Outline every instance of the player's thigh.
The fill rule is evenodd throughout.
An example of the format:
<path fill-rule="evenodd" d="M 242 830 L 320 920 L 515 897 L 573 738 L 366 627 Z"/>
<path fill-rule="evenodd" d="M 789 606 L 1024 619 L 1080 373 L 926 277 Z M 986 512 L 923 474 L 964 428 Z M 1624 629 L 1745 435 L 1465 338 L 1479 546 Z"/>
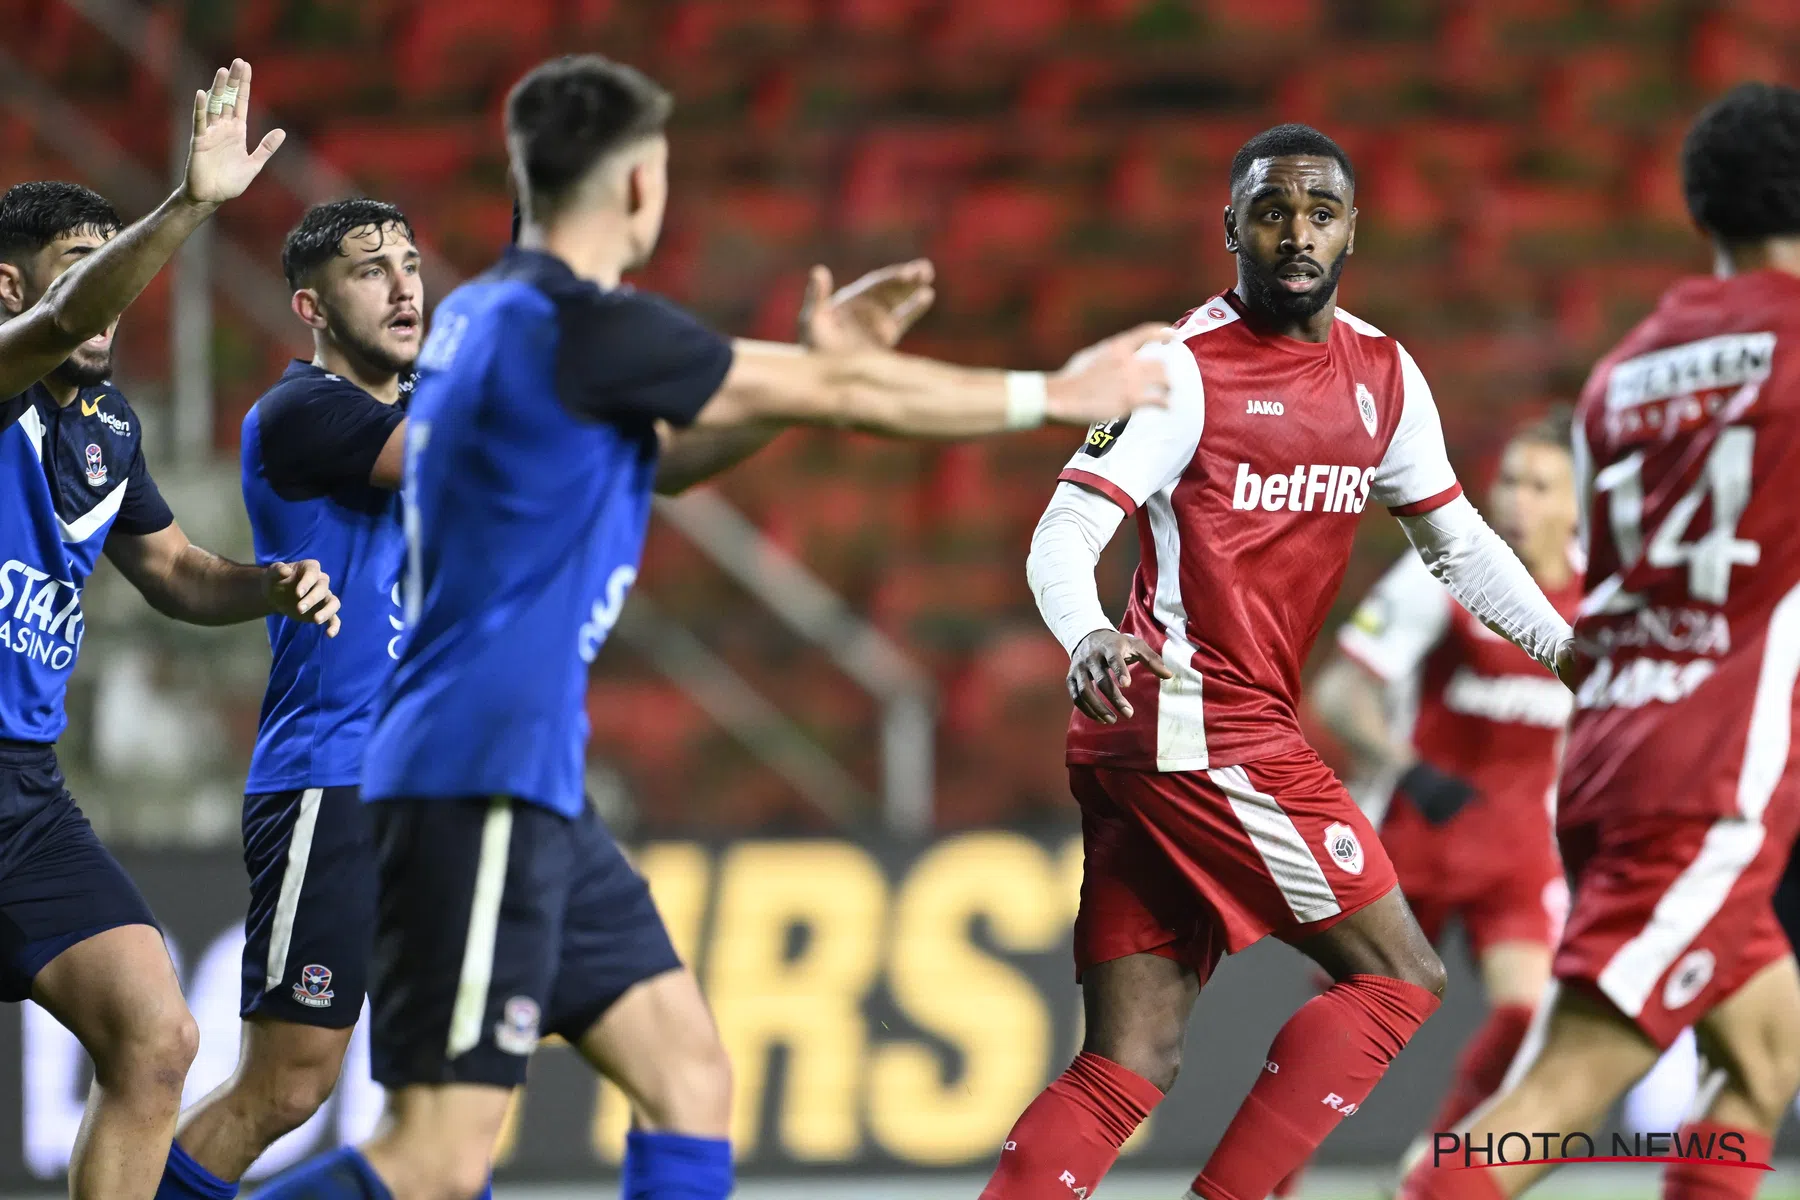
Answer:
<path fill-rule="evenodd" d="M 1142 807 L 1182 802 L 1184 782 L 1147 773 L 1104 771 L 1078 766 L 1069 769 L 1071 788 L 1081 811 L 1084 862 L 1073 944 L 1077 980 L 1085 985 L 1090 973 L 1103 965 L 1139 955 L 1163 958 L 1193 977 L 1196 987 L 1203 985 L 1225 951 L 1227 939 L 1219 915 L 1188 869 L 1176 864 L 1172 850 L 1146 830 L 1135 813 Z"/>
<path fill-rule="evenodd" d="M 1751 1111 L 1741 1115 L 1772 1125 L 1777 1123 L 1800 1084 L 1800 970 L 1790 954 L 1768 963 L 1748 981 L 1705 1013 L 1694 1025 L 1701 1052 L 1710 1065 L 1727 1071 L 1730 1089 Z"/>
<path fill-rule="evenodd" d="M 1477 958 L 1477 965 L 1483 986 L 1485 1000 L 1490 1007 L 1509 1006 L 1535 1008 L 1542 999 L 1551 977 L 1552 948 L 1548 943 L 1532 941 L 1501 941 L 1482 948 Z"/>
<path fill-rule="evenodd" d="M 1319 929 L 1293 937 L 1290 941 L 1333 978 L 1340 981 L 1355 975 L 1371 975 L 1404 981 L 1441 996 L 1446 983 L 1443 963 L 1412 912 L 1398 887 Z"/>
<path fill-rule="evenodd" d="M 1623 1093 L 1654 1065 L 1662 1051 L 1606 999 L 1580 987 L 1563 987 L 1552 983 L 1494 1101 L 1477 1113 L 1477 1127 L 1520 1129 L 1524 1119 L 1560 1122 L 1537 1127 L 1565 1129 L 1591 1128 Z M 1497 1108 L 1505 1109 L 1497 1121 L 1483 1118 Z"/>
<path fill-rule="evenodd" d="M 535 805 L 502 797 L 386 801 L 370 806 L 379 885 L 371 972 L 371 1066 L 376 1080 L 391 1090 L 412 1086 L 483 1085 L 502 1094 L 522 1083 L 556 973 L 566 896 L 576 868 L 568 819 Z"/>
<path fill-rule="evenodd" d="M 375 913 L 376 871 L 368 812 L 355 787 L 331 787 L 252 795 L 245 798 L 245 859 L 251 893 L 242 963 L 240 1015 L 247 1020 L 263 1019 L 272 1026 L 295 1026 L 347 1032 L 360 1014 L 367 986 Z M 330 1041 L 294 1035 L 298 1044 Z"/>
<path fill-rule="evenodd" d="M 156 1085 L 177 1095 L 197 1047 L 199 1037 L 159 930 L 147 924 L 118 925 L 77 942 L 63 951 L 37 974 L 30 997 L 73 1033 L 94 1060 L 100 1077 L 105 1082 L 117 1068 L 148 1069 Z"/>

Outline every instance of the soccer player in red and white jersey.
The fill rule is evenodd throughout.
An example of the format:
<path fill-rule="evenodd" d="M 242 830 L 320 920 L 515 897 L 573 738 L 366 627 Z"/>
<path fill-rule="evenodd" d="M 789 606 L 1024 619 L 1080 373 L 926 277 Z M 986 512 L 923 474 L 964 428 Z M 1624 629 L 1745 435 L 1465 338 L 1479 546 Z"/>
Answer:
<path fill-rule="evenodd" d="M 1550 819 L 1560 746 L 1574 698 L 1558 680 L 1459 606 L 1416 556 L 1408 554 L 1391 568 L 1338 631 L 1338 653 L 1313 681 L 1309 699 L 1357 764 L 1351 788 L 1377 826 L 1407 901 L 1434 944 L 1453 915 L 1461 921 L 1482 981 L 1489 1014 L 1466 1048 L 1430 1130 L 1450 1129 L 1497 1089 L 1522 1040 L 1550 977 L 1551 955 L 1569 904 Z M 1525 426 L 1504 447 L 1486 515 L 1561 614 L 1573 619 L 1583 582 L 1574 548 L 1578 518 L 1567 408 Z"/>
<path fill-rule="evenodd" d="M 1470 1134 L 1477 1146 L 1507 1131 L 1587 1130 L 1690 1024 L 1715 1075 L 1704 1112 L 1681 1131 L 1685 1154 L 1762 1162 L 1800 1078 L 1800 974 L 1771 902 L 1800 826 L 1800 767 L 1792 760 L 1796 678 L 1800 676 L 1800 549 L 1792 484 L 1800 475 L 1800 91 L 1749 84 L 1727 95 L 1698 119 L 1683 148 L 1683 178 L 1690 213 L 1715 244 L 1715 277 L 1684 280 L 1593 371 L 1578 408 L 1576 445 L 1588 559 L 1586 592 L 1576 625 L 1582 656 L 1597 659 L 1580 686 L 1566 750 L 1555 823 L 1572 890 L 1571 914 L 1553 966 L 1556 983 L 1500 1096 L 1476 1113 Z M 1427 1158 L 1408 1178 L 1403 1194 L 1420 1199 L 1515 1196 L 1549 1168 L 1540 1163 L 1497 1170 L 1443 1170 Z M 1752 1196 L 1764 1172 L 1676 1162 L 1664 1173 L 1665 1200 Z"/>
<path fill-rule="evenodd" d="M 1281 126 L 1254 137 L 1234 158 L 1224 232 L 1239 280 L 1180 321 L 1174 340 L 1149 350 L 1169 365 L 1170 406 L 1097 427 L 1069 464 L 1034 537 L 1027 572 L 1046 622 L 1072 656 L 1068 686 L 1077 706 L 1067 739 L 1071 784 L 1082 811 L 1086 863 L 1074 944 L 1087 1017 L 1084 1050 L 1013 1126 L 985 1195 L 997 1200 L 1086 1197 L 1175 1078 L 1191 1006 L 1216 961 L 1273 933 L 1306 952 L 1336 981 L 1283 1026 L 1255 1085 L 1194 1186 L 1206 1200 L 1260 1200 L 1365 1099 L 1393 1057 L 1440 1002 L 1444 968 L 1398 892 L 1393 868 L 1366 816 L 1303 739 L 1296 713 L 1300 670 L 1345 572 L 1359 514 L 1370 499 L 1398 514 L 1424 559 L 1458 597 L 1547 668 L 1568 660 L 1569 628 L 1515 556 L 1466 501 L 1447 460 L 1434 401 L 1417 365 L 1393 339 L 1335 307 L 1336 283 L 1355 236 L 1354 170 L 1336 143 L 1307 126 Z M 1125 516 L 1135 517 L 1143 556 L 1121 628 L 1115 629 L 1097 599 L 1093 567 Z"/>

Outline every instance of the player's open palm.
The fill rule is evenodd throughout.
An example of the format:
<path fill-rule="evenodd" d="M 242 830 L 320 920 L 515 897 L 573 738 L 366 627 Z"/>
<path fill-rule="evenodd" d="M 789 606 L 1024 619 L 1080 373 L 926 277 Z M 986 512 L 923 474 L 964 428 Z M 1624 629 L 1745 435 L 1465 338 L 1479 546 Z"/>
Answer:
<path fill-rule="evenodd" d="M 239 197 L 285 140 L 284 130 L 270 130 L 253 149 L 248 144 L 252 66 L 242 59 L 234 59 L 229 69 L 220 67 L 209 90 L 195 93 L 194 124 L 184 185 L 184 196 L 193 203 L 218 204 Z"/>
<path fill-rule="evenodd" d="M 1057 423 L 1084 425 L 1108 421 L 1148 404 L 1166 405 L 1170 386 L 1165 364 L 1157 358 L 1137 353 L 1147 344 L 1167 340 L 1169 333 L 1167 326 L 1147 323 L 1106 339 L 1078 353 L 1047 382 L 1046 418 Z"/>
<path fill-rule="evenodd" d="M 812 268 L 799 318 L 799 337 L 802 345 L 829 353 L 893 348 L 935 301 L 934 269 L 929 260 L 920 259 L 878 269 L 833 292 L 831 271 L 822 265 Z"/>
<path fill-rule="evenodd" d="M 1140 664 L 1162 680 L 1173 675 L 1160 656 L 1143 639 L 1111 629 L 1099 629 L 1087 635 L 1077 646 L 1072 657 L 1066 683 L 1072 701 L 1082 713 L 1103 724 L 1114 724 L 1118 719 L 1131 717 L 1134 711 L 1124 694 L 1131 682 L 1131 665 Z"/>
<path fill-rule="evenodd" d="M 340 627 L 339 613 L 340 599 L 330 590 L 330 579 L 317 560 L 306 559 L 293 563 L 278 562 L 270 564 L 264 576 L 264 589 L 272 611 L 293 620 L 325 626 L 327 636 L 336 637 Z"/>

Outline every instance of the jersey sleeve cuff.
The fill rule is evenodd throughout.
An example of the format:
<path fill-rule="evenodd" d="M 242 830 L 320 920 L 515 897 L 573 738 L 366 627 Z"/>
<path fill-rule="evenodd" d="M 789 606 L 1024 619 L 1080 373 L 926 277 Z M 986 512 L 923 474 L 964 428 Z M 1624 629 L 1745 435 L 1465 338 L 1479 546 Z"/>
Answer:
<path fill-rule="evenodd" d="M 1120 507 L 1128 517 L 1134 515 L 1138 505 L 1126 492 L 1115 483 L 1097 474 L 1074 468 L 1065 468 L 1058 477 L 1059 481 L 1081 484 L 1101 493 Z"/>
<path fill-rule="evenodd" d="M 1421 515 L 1435 510 L 1455 500 L 1464 493 L 1460 482 L 1453 482 L 1451 486 L 1433 495 L 1417 501 L 1389 508 L 1394 517 L 1405 517 Z"/>

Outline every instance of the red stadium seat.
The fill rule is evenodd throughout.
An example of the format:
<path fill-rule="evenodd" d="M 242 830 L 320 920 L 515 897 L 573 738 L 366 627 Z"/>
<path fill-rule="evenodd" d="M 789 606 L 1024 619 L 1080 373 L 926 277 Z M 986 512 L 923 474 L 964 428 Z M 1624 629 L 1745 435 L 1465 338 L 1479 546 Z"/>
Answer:
<path fill-rule="evenodd" d="M 1065 33 L 1072 15 L 1072 0 L 1006 0 L 1002 3 L 951 3 L 937 28 L 933 40 L 939 49 L 956 52 L 977 48 L 1031 48 L 1056 40 Z"/>

